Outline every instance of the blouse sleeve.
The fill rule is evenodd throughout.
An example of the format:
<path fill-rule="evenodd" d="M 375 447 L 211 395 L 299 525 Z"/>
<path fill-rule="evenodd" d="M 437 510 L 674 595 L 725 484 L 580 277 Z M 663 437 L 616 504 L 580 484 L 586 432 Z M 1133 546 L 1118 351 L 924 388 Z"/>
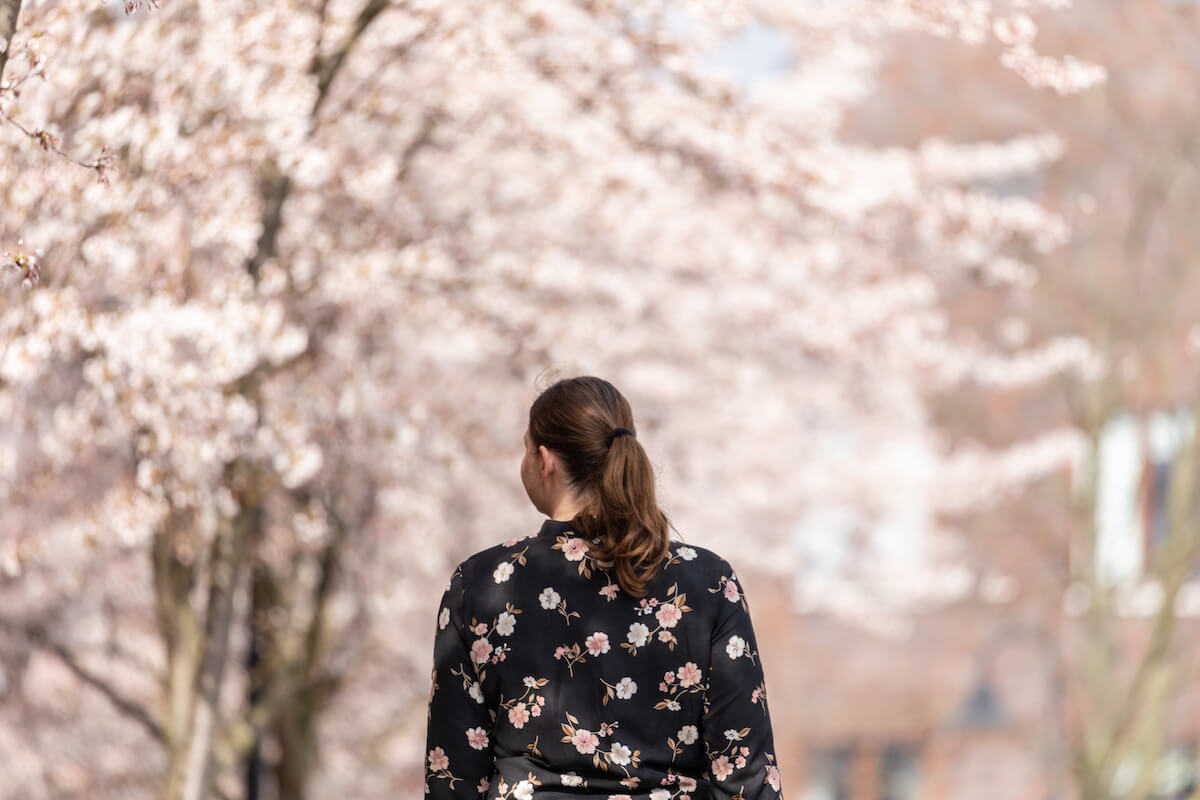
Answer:
<path fill-rule="evenodd" d="M 493 768 L 492 733 L 494 712 L 490 711 L 481 686 L 484 666 L 474 663 L 468 643 L 470 634 L 463 613 L 463 578 L 460 566 L 452 575 L 440 605 L 434 644 L 434 659 L 427 728 L 425 776 L 425 799 L 434 800 L 469 797 L 486 793 Z"/>
<path fill-rule="evenodd" d="M 729 797 L 753 800 L 781 798 L 779 772 L 775 759 L 772 729 L 767 706 L 763 672 L 746 599 L 730 565 L 722 561 L 723 572 L 719 578 L 720 608 L 711 643 L 711 655 L 702 728 L 708 765 L 708 779 Z"/>

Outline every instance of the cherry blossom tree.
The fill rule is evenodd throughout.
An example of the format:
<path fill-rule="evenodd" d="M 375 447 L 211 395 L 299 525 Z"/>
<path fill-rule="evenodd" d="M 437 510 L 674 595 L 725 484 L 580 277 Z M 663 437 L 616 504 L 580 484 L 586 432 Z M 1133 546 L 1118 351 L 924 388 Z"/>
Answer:
<path fill-rule="evenodd" d="M 868 148 L 840 138 L 844 111 L 870 98 L 881 42 L 901 30 L 1001 44 L 1002 64 L 1035 85 L 1069 95 L 1103 79 L 1099 67 L 1037 54 L 1019 8 L 953 0 L 930 3 L 513 2 L 339 0 L 214 3 L 123 9 L 67 0 L 26 4 L 0 32 L 35 80 L 3 88 L 0 240 L 22 243 L 11 263 L 41 278 L 9 293 L 0 316 L 0 405 L 11 424 L 0 439 L 1 657 L 0 742 L 16 763 L 4 790 L 16 796 L 240 797 L 267 786 L 279 796 L 416 792 L 432 605 L 452 564 L 476 547 L 527 531 L 532 523 L 515 478 L 524 414 L 544 366 L 608 375 L 633 398 L 646 445 L 659 461 L 667 508 L 686 537 L 721 549 L 733 530 L 749 538 L 744 563 L 798 576 L 796 603 L 873 621 L 881 608 L 935 601 L 961 591 L 950 543 L 930 522 L 940 475 L 967 462 L 944 448 L 924 409 L 925 392 L 973 378 L 1014 385 L 1096 368 L 1088 342 L 1069 336 L 1017 354 L 988 350 L 953 328 L 940 298 L 944 282 L 965 268 L 1020 275 L 1011 242 L 1048 252 L 1068 239 L 1062 218 L 1041 206 L 971 191 L 972 177 L 1038 171 L 1060 154 L 1052 142 L 1027 137 L 987 147 Z M 973 481 L 1017 484 L 1074 454 L 1076 438 L 1054 432 L 1004 453 L 970 457 Z M 787 66 L 747 86 L 713 53 L 756 27 L 786 40 Z M 849 564 L 819 547 L 832 512 L 840 532 L 884 531 Z M 896 505 L 898 473 L 912 501 Z"/>

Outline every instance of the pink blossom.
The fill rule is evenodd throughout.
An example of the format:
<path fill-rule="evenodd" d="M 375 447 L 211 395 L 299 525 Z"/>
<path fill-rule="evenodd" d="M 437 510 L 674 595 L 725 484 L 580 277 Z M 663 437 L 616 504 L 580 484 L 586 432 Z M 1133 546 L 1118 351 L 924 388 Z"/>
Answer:
<path fill-rule="evenodd" d="M 481 750 L 488 746 L 488 735 L 480 726 L 466 730 L 466 734 L 470 747 L 477 750 Z"/>
<path fill-rule="evenodd" d="M 610 600 L 614 599 L 619 589 L 618 584 L 609 584 L 600 589 L 598 593 Z"/>
<path fill-rule="evenodd" d="M 664 604 L 657 612 L 655 616 L 659 623 L 666 628 L 671 628 L 675 626 L 682 617 L 682 611 L 673 603 L 671 604 Z"/>
<path fill-rule="evenodd" d="M 449 761 L 448 757 L 442 748 L 439 746 L 430 751 L 428 756 L 429 766 L 432 771 L 439 772 L 448 769 Z"/>
<path fill-rule="evenodd" d="M 675 673 L 672 671 L 667 671 L 664 676 L 664 681 L 669 684 L 674 682 L 675 678 Z"/>
<path fill-rule="evenodd" d="M 733 771 L 733 767 L 727 756 L 723 755 L 712 761 L 711 770 L 714 777 L 719 781 L 725 780 Z"/>
<path fill-rule="evenodd" d="M 564 646 L 560 646 L 555 649 L 554 654 L 555 659 L 561 659 L 567 650 Z"/>
<path fill-rule="evenodd" d="M 586 541 L 577 537 L 573 537 L 566 542 L 563 547 L 564 554 L 567 560 L 572 561 L 579 561 L 584 557 L 588 550 Z"/>
<path fill-rule="evenodd" d="M 529 719 L 530 715 L 524 702 L 520 702 L 508 711 L 508 717 L 509 721 L 514 727 L 518 729 L 522 728 Z"/>
<path fill-rule="evenodd" d="M 589 654 L 594 657 L 609 652 L 610 648 L 609 638 L 606 633 L 600 632 L 595 632 L 587 638 L 585 643 Z"/>
<path fill-rule="evenodd" d="M 773 765 L 768 767 L 767 774 L 767 781 L 772 788 L 776 791 L 779 791 L 780 787 L 780 780 L 778 768 Z"/>
<path fill-rule="evenodd" d="M 575 746 L 578 752 L 582 754 L 590 754 L 594 753 L 599 742 L 599 738 L 592 732 L 585 729 L 577 729 L 571 739 L 571 743 Z"/>
<path fill-rule="evenodd" d="M 740 598 L 740 594 L 736 583 L 731 579 L 725 583 L 723 594 L 725 598 L 731 602 L 737 602 Z"/>
<path fill-rule="evenodd" d="M 471 651 L 472 658 L 475 663 L 480 664 L 485 663 L 488 659 L 494 647 L 484 638 L 479 638 L 473 643 Z"/>
<path fill-rule="evenodd" d="M 681 687 L 690 687 L 700 682 L 702 674 L 697 665 L 693 662 L 688 662 L 678 670 L 678 675 Z"/>
<path fill-rule="evenodd" d="M 694 778 L 686 776 L 680 776 L 679 781 L 680 789 L 686 792 L 694 791 L 697 787 L 697 783 Z"/>
<path fill-rule="evenodd" d="M 663 630 L 659 632 L 657 636 L 658 640 L 662 642 L 668 642 L 673 640 L 674 636 L 670 631 Z"/>

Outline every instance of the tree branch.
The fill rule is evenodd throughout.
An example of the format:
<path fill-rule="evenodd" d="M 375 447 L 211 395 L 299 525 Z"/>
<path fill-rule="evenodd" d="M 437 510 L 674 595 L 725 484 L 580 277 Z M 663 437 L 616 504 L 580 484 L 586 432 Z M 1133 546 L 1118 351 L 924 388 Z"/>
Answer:
<path fill-rule="evenodd" d="M 40 625 L 25 625 L 20 630 L 34 644 L 51 652 L 71 672 L 84 683 L 100 692 L 117 710 L 139 724 L 155 739 L 161 742 L 165 741 L 165 733 L 159 722 L 152 718 L 149 712 L 135 701 L 128 698 L 98 675 L 83 665 L 67 647 L 53 639 Z"/>

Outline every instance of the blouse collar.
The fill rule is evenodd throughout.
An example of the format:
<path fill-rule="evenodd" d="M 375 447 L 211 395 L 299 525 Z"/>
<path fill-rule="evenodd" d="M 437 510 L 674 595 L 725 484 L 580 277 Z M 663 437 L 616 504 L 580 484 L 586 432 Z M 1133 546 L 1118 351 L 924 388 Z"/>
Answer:
<path fill-rule="evenodd" d="M 540 530 L 538 536 L 556 536 L 571 530 L 573 522 L 548 519 L 543 522 Z"/>

